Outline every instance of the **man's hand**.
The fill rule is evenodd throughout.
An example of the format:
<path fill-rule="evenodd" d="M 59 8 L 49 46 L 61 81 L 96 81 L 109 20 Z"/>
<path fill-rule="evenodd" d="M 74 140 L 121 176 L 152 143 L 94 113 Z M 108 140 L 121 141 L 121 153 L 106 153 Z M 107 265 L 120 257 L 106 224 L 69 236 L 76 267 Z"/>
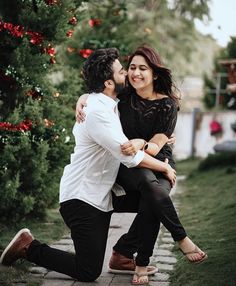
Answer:
<path fill-rule="evenodd" d="M 86 102 L 88 97 L 88 94 L 82 94 L 84 95 L 80 96 L 77 102 L 76 107 L 75 118 L 76 116 L 76 121 L 79 123 L 83 122 L 85 120 L 85 116 L 86 116 L 83 110 L 83 108 L 87 106 Z"/>
<path fill-rule="evenodd" d="M 172 145 L 176 143 L 176 138 L 174 132 L 170 137 L 167 142 L 168 145 Z"/>
<path fill-rule="evenodd" d="M 167 164 L 167 169 L 165 173 L 164 171 L 164 174 L 169 181 L 170 181 L 171 185 L 171 187 L 173 187 L 175 183 L 176 179 L 176 172 L 168 163 L 168 159 L 165 159 L 165 163 Z"/>
<path fill-rule="evenodd" d="M 121 152 L 125 155 L 129 156 L 130 155 L 134 155 L 138 152 L 137 151 L 142 149 L 145 142 L 143 139 L 133 139 L 131 140 L 130 140 L 121 145 Z"/>

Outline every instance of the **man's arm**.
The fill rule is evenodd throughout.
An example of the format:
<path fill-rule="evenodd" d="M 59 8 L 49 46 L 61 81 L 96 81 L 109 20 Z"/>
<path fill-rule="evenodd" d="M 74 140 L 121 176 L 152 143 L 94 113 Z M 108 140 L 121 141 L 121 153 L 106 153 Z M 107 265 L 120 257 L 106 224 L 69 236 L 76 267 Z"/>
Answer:
<path fill-rule="evenodd" d="M 99 110 L 95 110 L 86 115 L 86 118 L 84 124 L 86 124 L 86 128 L 88 133 L 93 140 L 95 142 L 106 150 L 107 150 L 118 160 L 122 163 L 129 168 L 137 166 L 142 160 L 144 156 L 144 152 L 138 151 L 135 156 L 127 156 L 121 153 L 120 145 L 128 140 L 124 134 L 118 116 L 114 112 L 100 109 Z"/>
<path fill-rule="evenodd" d="M 143 152 L 144 151 L 139 151 L 133 156 L 128 156 L 121 153 L 120 145 L 128 140 L 124 134 L 118 117 L 114 114 L 105 111 L 99 110 L 94 112 L 87 115 L 85 122 L 88 132 L 95 142 L 110 152 L 118 160 L 129 168 L 138 166 L 139 167 L 147 168 L 151 169 L 155 171 L 162 172 L 170 181 L 173 185 L 176 178 L 175 170 L 170 167 L 167 163 L 160 161 Z"/>

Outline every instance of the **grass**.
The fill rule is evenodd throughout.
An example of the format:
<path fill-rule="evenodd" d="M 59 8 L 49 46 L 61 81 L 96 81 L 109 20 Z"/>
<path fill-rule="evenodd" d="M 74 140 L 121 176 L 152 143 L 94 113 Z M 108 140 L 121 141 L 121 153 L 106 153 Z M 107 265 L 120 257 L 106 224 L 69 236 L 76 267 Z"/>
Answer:
<path fill-rule="evenodd" d="M 200 160 L 198 159 L 188 159 L 184 160 L 177 162 L 176 167 L 177 171 L 177 175 L 189 175 L 192 171 L 196 170 L 199 164 Z"/>
<path fill-rule="evenodd" d="M 39 240 L 48 244 L 61 238 L 65 234 L 67 230 L 65 225 L 57 209 L 49 210 L 47 217 L 44 221 L 34 220 L 27 220 L 12 226 L 9 220 L 9 225 L 3 224 L 0 221 L 0 248 L 1 252 L 13 237 L 18 230 L 25 227 L 29 228 L 34 236 Z M 28 275 L 29 274 L 28 269 L 31 265 L 29 262 L 25 261 L 22 263 L 16 263 L 15 267 L 9 267 L 0 266 L 0 286 L 8 286 L 12 285 L 16 283 L 24 282 L 26 286 L 37 286 L 41 284 L 40 278 L 33 278 Z"/>
<path fill-rule="evenodd" d="M 202 264 L 194 265 L 187 262 L 180 253 L 176 251 L 179 259 L 175 267 L 175 271 L 171 276 L 171 285 L 176 286 L 236 286 L 236 190 L 235 186 L 236 166 L 224 166 L 216 168 L 211 168 L 208 166 L 207 170 L 201 171 L 197 169 L 198 161 L 188 160 L 177 164 L 177 170 L 182 174 L 188 175 L 187 180 L 183 182 L 181 186 L 184 190 L 180 197 L 181 202 L 180 215 L 181 220 L 186 229 L 188 234 L 208 255 L 208 260 Z"/>
<path fill-rule="evenodd" d="M 182 183 L 183 193 L 179 195 L 181 200 L 180 214 L 181 220 L 187 231 L 189 236 L 208 254 L 208 260 L 202 264 L 197 265 L 193 265 L 187 262 L 177 249 L 176 253 L 179 259 L 175 267 L 175 271 L 171 275 L 171 286 L 236 286 L 236 211 L 236 190 L 235 186 L 236 166 L 225 166 L 213 168 L 208 165 L 206 170 L 198 171 L 199 160 L 186 160 L 177 163 L 177 169 L 178 175 L 186 175 L 189 177 Z M 20 228 L 25 227 L 29 227 L 36 238 L 49 244 L 58 239 L 66 232 L 66 228 L 58 211 L 59 210 L 52 210 L 48 214 L 47 221 L 26 221 L 16 225 L 2 225 L 0 222 L 0 248 L 2 251 L 9 241 Z M 28 272 L 29 263 L 25 262 L 22 264 L 18 264 L 14 267 L 8 268 L 0 266 L 0 286 L 9 286 L 16 282 L 24 281 L 26 286 L 37 286 L 41 283 L 40 279 L 33 279 L 29 277 Z"/>

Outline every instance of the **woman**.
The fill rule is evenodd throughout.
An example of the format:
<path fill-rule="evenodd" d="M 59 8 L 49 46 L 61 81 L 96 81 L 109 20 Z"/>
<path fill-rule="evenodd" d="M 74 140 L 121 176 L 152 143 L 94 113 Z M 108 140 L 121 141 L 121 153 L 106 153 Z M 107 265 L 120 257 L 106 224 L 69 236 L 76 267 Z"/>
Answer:
<path fill-rule="evenodd" d="M 128 79 L 128 84 L 127 88 L 119 97 L 120 101 L 118 106 L 120 114 L 120 118 L 124 133 L 131 140 L 121 146 L 122 152 L 127 155 L 134 154 L 140 149 L 160 160 L 168 159 L 170 165 L 174 168 L 174 162 L 171 149 L 167 142 L 174 130 L 177 118 L 177 112 L 179 108 L 178 98 L 174 91 L 174 87 L 171 75 L 171 71 L 163 66 L 157 53 L 151 48 L 146 45 L 137 49 L 129 58 Z M 132 283 L 138 285 L 148 284 L 147 267 L 160 226 L 160 221 L 170 232 L 174 240 L 178 242 L 180 249 L 186 256 L 189 261 L 195 263 L 203 262 L 208 256 L 202 251 L 188 238 L 186 233 L 178 218 L 177 214 L 169 195 L 171 188 L 170 182 L 161 174 L 147 169 L 129 169 L 121 164 L 117 179 L 117 183 L 123 187 L 127 193 L 139 190 L 140 193 L 148 207 L 146 210 L 150 215 L 143 216 L 142 212 L 139 212 L 130 228 L 129 232 L 121 237 L 113 249 L 117 252 L 127 257 L 131 257 L 135 251 L 139 254 L 136 259 L 136 268 Z M 81 119 L 81 107 L 84 103 L 83 97 L 78 101 L 77 110 Z M 139 237 L 139 242 L 137 245 L 137 237 Z M 137 247 L 129 247 L 132 245 Z"/>

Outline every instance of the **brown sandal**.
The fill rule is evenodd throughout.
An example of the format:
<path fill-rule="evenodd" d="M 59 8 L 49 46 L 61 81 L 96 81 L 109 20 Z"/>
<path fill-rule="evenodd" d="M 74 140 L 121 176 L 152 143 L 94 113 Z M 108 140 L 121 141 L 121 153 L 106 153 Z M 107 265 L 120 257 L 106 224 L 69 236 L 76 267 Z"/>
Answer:
<path fill-rule="evenodd" d="M 108 271 L 109 273 L 118 274 L 129 274 L 133 275 L 135 274 L 135 270 L 118 269 L 113 269 L 115 268 L 108 267 Z M 154 266 L 150 265 L 148 265 L 147 268 L 147 275 L 153 275 L 158 272 L 158 268 Z"/>
<path fill-rule="evenodd" d="M 206 253 L 205 253 L 202 255 L 201 255 L 200 250 L 195 244 L 195 247 L 193 251 L 187 252 L 183 252 L 180 248 L 180 250 L 189 262 L 192 263 L 196 264 L 201 263 L 207 259 L 208 257 Z M 198 259 L 196 260 L 193 260 L 189 259 L 187 255 L 196 254 L 194 253 L 198 253 L 200 255 L 202 256 Z"/>
<path fill-rule="evenodd" d="M 132 279 L 132 285 L 148 285 L 149 283 L 148 272 L 140 274 L 136 272 L 133 274 L 136 275 L 138 277 L 137 281 L 134 281 L 134 279 Z M 148 278 L 144 281 L 142 283 L 139 279 L 142 277 L 143 277 L 145 276 Z"/>

